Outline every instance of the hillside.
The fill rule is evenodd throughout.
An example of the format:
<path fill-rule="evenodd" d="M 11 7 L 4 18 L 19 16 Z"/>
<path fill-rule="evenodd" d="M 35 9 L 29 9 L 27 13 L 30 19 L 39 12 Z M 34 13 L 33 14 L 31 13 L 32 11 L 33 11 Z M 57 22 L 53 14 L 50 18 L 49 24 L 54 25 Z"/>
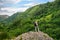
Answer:
<path fill-rule="evenodd" d="M 19 14 L 19 16 L 17 15 L 16 16 L 14 15 L 15 17 L 12 18 L 12 16 L 11 17 L 12 19 L 11 20 L 12 20 L 12 22 L 11 21 L 10 22 L 7 22 L 7 25 L 5 25 L 5 29 L 4 30 L 6 30 L 6 31 L 11 37 L 15 37 L 21 34 L 26 32 L 29 32 L 29 31 L 34 31 L 34 24 L 33 23 L 34 21 L 38 20 L 38 23 L 39 23 L 39 29 L 43 32 L 48 34 L 48 35 L 51 36 L 52 38 L 56 40 L 60 40 L 60 4 L 59 3 L 60 3 L 60 0 L 57 1 L 57 0 L 53 2 L 49 2 L 44 4 L 37 5 L 28 9 L 26 11 L 20 14 Z M 7 19 L 10 20 L 10 18 Z M 10 24 L 8 25 L 8 23 Z M 17 13 L 16 13 L 17 14 Z M 18 16 L 18 17 L 17 17 Z"/>
<path fill-rule="evenodd" d="M 6 24 L 7 23 L 10 23 L 14 21 L 19 18 L 21 13 L 18 12 L 14 14 L 8 18 L 4 20 Z"/>
<path fill-rule="evenodd" d="M 0 15 L 0 21 L 4 20 L 10 16 L 7 15 Z"/>

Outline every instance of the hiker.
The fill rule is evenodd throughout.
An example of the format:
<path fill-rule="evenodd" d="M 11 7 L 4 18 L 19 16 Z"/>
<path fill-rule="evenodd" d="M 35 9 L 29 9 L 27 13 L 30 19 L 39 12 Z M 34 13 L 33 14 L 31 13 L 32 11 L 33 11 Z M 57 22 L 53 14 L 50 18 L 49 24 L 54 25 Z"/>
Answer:
<path fill-rule="evenodd" d="M 38 21 L 36 21 L 34 23 L 36 33 L 37 32 L 39 32 Z"/>

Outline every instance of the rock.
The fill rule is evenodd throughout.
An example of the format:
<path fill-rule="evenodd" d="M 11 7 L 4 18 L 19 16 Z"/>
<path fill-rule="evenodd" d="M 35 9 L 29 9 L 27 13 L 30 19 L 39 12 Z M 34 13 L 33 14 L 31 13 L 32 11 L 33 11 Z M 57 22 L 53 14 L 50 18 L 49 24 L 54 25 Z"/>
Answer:
<path fill-rule="evenodd" d="M 54 40 L 46 34 L 42 32 L 27 32 L 29 33 L 25 33 L 21 35 L 14 39 L 15 40 Z"/>

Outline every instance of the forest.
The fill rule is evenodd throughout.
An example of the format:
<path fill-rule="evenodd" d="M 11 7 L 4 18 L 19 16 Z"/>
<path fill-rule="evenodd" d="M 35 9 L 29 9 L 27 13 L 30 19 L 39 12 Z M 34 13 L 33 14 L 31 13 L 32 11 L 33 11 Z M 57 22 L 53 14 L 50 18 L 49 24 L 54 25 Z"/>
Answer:
<path fill-rule="evenodd" d="M 41 31 L 45 33 L 46 33 L 55 40 L 60 40 L 60 0 L 56 0 L 53 2 L 49 2 L 42 4 L 37 5 L 32 7 L 28 9 L 24 12 L 18 12 L 6 19 L 0 22 L 0 40 L 13 38 L 19 36 L 17 35 L 21 35 L 23 33 L 31 31 L 34 31 L 34 27 L 33 22 L 37 20 L 39 24 L 39 27 L 40 31 Z"/>

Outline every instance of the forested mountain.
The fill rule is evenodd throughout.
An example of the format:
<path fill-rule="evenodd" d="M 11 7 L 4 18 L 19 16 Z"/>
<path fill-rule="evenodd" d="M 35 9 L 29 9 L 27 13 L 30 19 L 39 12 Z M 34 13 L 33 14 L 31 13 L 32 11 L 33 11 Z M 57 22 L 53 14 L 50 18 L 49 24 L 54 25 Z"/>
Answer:
<path fill-rule="evenodd" d="M 14 14 L 8 18 L 3 21 L 8 24 L 15 21 L 20 18 L 20 14 L 23 12 L 18 12 Z"/>
<path fill-rule="evenodd" d="M 44 4 L 37 5 L 28 9 L 24 12 L 22 13 L 18 13 L 14 14 L 14 18 L 12 14 L 12 19 L 11 17 L 12 21 L 13 22 L 8 22 L 9 21 L 10 21 L 10 18 L 8 18 L 8 21 L 7 20 L 8 23 L 6 24 L 10 23 L 8 24 L 10 25 L 5 25 L 5 28 L 2 28 L 10 35 L 8 36 L 14 37 L 26 32 L 33 31 L 34 31 L 34 27 L 33 22 L 37 20 L 39 24 L 40 31 L 42 31 L 48 34 L 53 38 L 56 40 L 60 40 L 60 0 L 57 1 L 57 0 L 53 2 L 49 2 Z M 13 21 L 13 20 L 14 20 L 15 21 Z M 3 25 L 4 25 L 4 24 L 3 23 Z"/>
<path fill-rule="evenodd" d="M 8 15 L 0 15 L 0 21 L 1 21 L 9 17 Z"/>

